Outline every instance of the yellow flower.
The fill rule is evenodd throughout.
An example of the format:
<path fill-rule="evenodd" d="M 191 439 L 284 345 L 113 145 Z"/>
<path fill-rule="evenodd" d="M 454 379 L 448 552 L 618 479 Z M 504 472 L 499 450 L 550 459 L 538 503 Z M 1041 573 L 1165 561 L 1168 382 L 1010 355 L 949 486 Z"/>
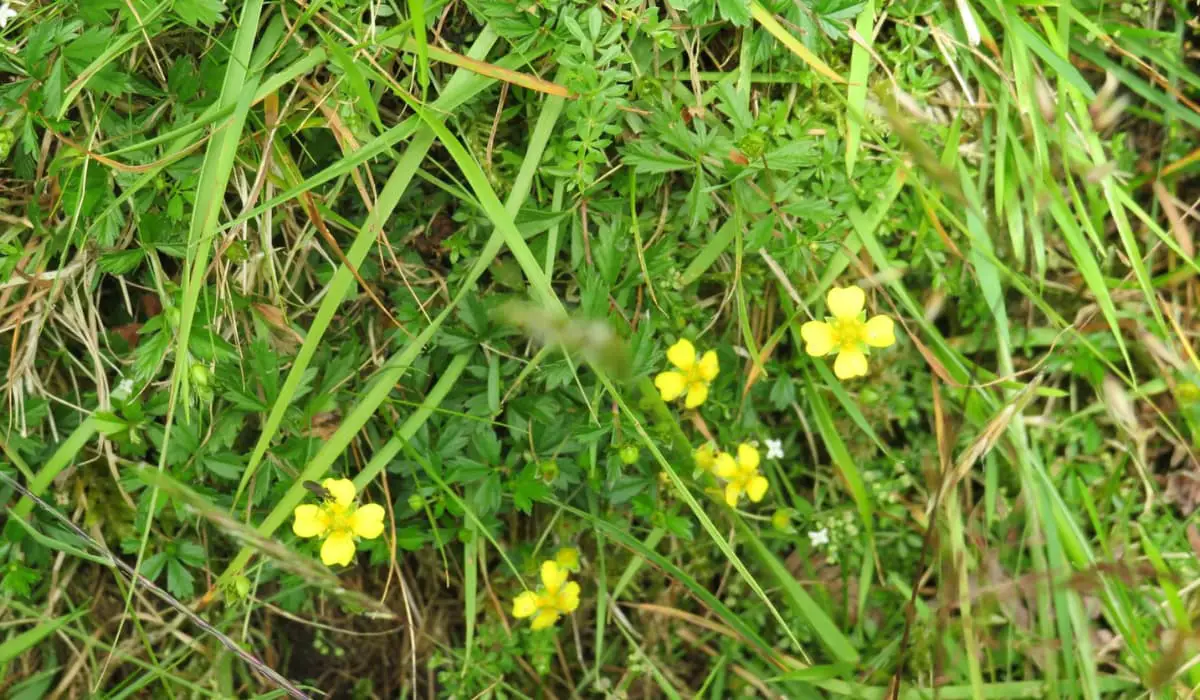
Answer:
<path fill-rule="evenodd" d="M 560 568 L 575 572 L 579 571 L 580 567 L 580 555 L 578 550 L 573 547 L 563 547 L 556 552 L 555 557 L 555 561 Z"/>
<path fill-rule="evenodd" d="M 716 461 L 716 449 L 710 444 L 706 443 L 695 450 L 693 456 L 696 467 L 703 472 L 710 473 L 713 471 Z"/>
<path fill-rule="evenodd" d="M 685 339 L 681 339 L 667 350 L 667 360 L 680 371 L 666 371 L 657 375 L 654 382 L 664 401 L 673 401 L 686 392 L 685 406 L 690 409 L 701 405 L 707 398 L 709 385 L 718 374 L 719 370 L 718 358 L 715 352 L 710 350 L 699 356 L 692 343 Z"/>
<path fill-rule="evenodd" d="M 560 616 L 574 611 L 579 606 L 580 585 L 575 582 L 567 582 L 568 572 L 555 561 L 544 561 L 541 566 L 541 574 L 542 586 L 538 592 L 526 591 L 518 595 L 514 600 L 512 614 L 518 618 L 533 617 L 531 629 L 538 630 L 553 626 Z"/>
<path fill-rule="evenodd" d="M 325 479 L 321 484 L 330 496 L 319 505 L 305 504 L 297 506 L 294 511 L 293 533 L 302 538 L 324 537 L 320 553 L 322 562 L 330 566 L 337 564 L 348 565 L 352 560 L 355 550 L 355 537 L 374 539 L 382 533 L 384 525 L 384 509 L 378 504 L 355 505 L 356 488 L 349 479 Z"/>
<path fill-rule="evenodd" d="M 718 477 L 727 481 L 724 493 L 726 503 L 732 507 L 736 506 L 742 494 L 746 494 L 751 501 L 756 503 L 762 500 L 768 488 L 768 481 L 758 471 L 760 456 L 757 449 L 747 444 L 739 444 L 736 459 L 725 452 L 716 454 L 714 472 Z"/>
<path fill-rule="evenodd" d="M 868 347 L 885 348 L 895 343 L 894 323 L 888 316 L 878 315 L 867 320 L 864 312 L 865 294 L 857 285 L 845 288 L 833 288 L 827 294 L 827 305 L 830 316 L 824 321 L 810 321 L 801 326 L 801 334 L 806 344 L 805 350 L 810 356 L 819 357 L 837 351 L 837 356 L 834 363 L 834 374 L 840 379 L 849 379 L 866 375 L 868 366 L 866 352 Z"/>

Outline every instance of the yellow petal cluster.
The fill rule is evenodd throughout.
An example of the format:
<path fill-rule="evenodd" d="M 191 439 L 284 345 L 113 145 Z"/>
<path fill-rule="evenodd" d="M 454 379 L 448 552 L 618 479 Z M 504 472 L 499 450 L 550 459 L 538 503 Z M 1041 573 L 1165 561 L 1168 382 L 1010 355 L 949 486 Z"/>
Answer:
<path fill-rule="evenodd" d="M 319 505 L 303 504 L 296 507 L 294 511 L 293 533 L 302 538 L 324 537 L 320 552 L 322 562 L 329 566 L 350 564 L 356 551 L 355 538 L 374 539 L 382 533 L 384 526 L 384 509 L 378 504 L 368 504 L 357 506 L 355 502 L 356 492 L 353 482 L 347 479 L 326 479 L 321 483 L 329 496 Z"/>
<path fill-rule="evenodd" d="M 867 320 L 864 312 L 865 292 L 857 286 L 843 288 L 833 288 L 828 292 L 826 301 L 830 316 L 824 321 L 810 321 L 801 326 L 801 335 L 806 344 L 805 350 L 810 356 L 821 357 L 835 351 L 834 373 L 840 379 L 850 379 L 866 375 L 868 370 L 867 355 L 868 347 L 885 348 L 895 343 L 894 324 L 891 318 L 880 314 Z"/>
<path fill-rule="evenodd" d="M 537 591 L 524 591 L 514 599 L 512 614 L 518 618 L 532 618 L 531 628 L 536 631 L 554 625 L 560 616 L 573 612 L 579 606 L 580 587 L 578 583 L 568 581 L 568 571 L 552 559 L 542 563 L 540 572 L 542 585 Z"/>
<path fill-rule="evenodd" d="M 665 371 L 655 377 L 654 383 L 664 401 L 673 401 L 681 396 L 685 396 L 685 407 L 690 409 L 700 406 L 707 399 L 709 386 L 719 373 L 719 363 L 716 353 L 710 350 L 700 356 L 692 343 L 685 339 L 681 339 L 667 350 L 667 360 L 679 371 Z"/>
<path fill-rule="evenodd" d="M 760 456 L 758 450 L 753 446 L 743 443 L 738 446 L 736 458 L 722 451 L 716 455 L 713 473 L 718 477 L 726 481 L 724 492 L 725 502 L 732 507 L 736 507 L 743 493 L 755 504 L 762 500 L 768 488 L 768 480 L 759 472 Z"/>

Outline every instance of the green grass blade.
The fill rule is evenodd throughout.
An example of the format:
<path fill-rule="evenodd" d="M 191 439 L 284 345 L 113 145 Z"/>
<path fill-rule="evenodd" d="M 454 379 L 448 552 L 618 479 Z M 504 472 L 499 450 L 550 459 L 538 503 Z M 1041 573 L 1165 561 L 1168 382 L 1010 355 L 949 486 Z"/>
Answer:
<path fill-rule="evenodd" d="M 855 41 L 851 52 L 850 71 L 847 89 L 848 108 L 859 114 L 865 114 L 866 99 L 871 57 L 870 52 L 876 13 L 873 0 L 867 0 L 856 20 L 855 29 L 862 43 Z M 856 119 L 848 119 L 846 123 L 845 152 L 846 171 L 848 176 L 852 176 L 857 158 L 862 134 L 862 123 Z"/>
<path fill-rule="evenodd" d="M 7 664 L 38 644 L 45 638 L 57 631 L 62 626 L 89 613 L 89 608 L 82 608 L 70 614 L 40 623 L 31 629 L 11 637 L 0 644 L 0 665 Z"/>
<path fill-rule="evenodd" d="M 771 552 L 745 521 L 737 520 L 739 536 L 748 543 L 758 559 L 774 577 L 783 593 L 784 600 L 795 613 L 807 621 L 815 635 L 839 663 L 852 664 L 857 663 L 860 657 L 850 640 L 842 633 L 827 614 L 800 585 L 775 554 Z"/>
<path fill-rule="evenodd" d="M 97 426 L 92 418 L 88 417 L 75 429 L 51 456 L 37 473 L 33 481 L 28 484 L 29 490 L 36 496 L 43 495 L 56 478 L 62 471 L 75 462 L 80 452 L 97 432 Z M 29 515 L 34 505 L 33 501 L 23 497 L 13 508 L 11 512 L 15 518 L 22 519 Z"/>
<path fill-rule="evenodd" d="M 274 439 L 285 414 L 338 308 L 355 284 L 353 272 L 342 264 L 334 274 L 292 366 L 266 419 L 234 496 L 232 508 L 236 508 L 238 501 Z M 417 133 L 385 184 L 373 209 L 346 254 L 347 260 L 356 268 L 361 265 L 407 188 L 433 143 L 433 134 L 426 129 Z M 467 86 L 469 82 L 465 73 L 458 73 L 449 82 L 442 98 L 436 103 L 450 109 L 473 94 Z M 499 38 L 495 33 L 485 30 L 477 39 L 470 52 L 474 56 L 485 56 Z"/>

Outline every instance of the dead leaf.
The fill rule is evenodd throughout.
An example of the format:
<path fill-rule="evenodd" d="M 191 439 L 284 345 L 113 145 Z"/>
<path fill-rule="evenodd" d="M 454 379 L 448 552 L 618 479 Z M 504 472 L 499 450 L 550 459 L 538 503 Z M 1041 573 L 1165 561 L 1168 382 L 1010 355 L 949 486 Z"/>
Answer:
<path fill-rule="evenodd" d="M 319 438 L 323 440 L 329 440 L 336 432 L 341 424 L 341 417 L 339 413 L 330 411 L 317 413 L 312 417 L 308 428 L 304 433 L 306 436 Z"/>
<path fill-rule="evenodd" d="M 1188 541 L 1194 552 L 1200 558 L 1200 530 L 1199 532 L 1194 524 L 1190 524 L 1186 531 Z"/>
<path fill-rule="evenodd" d="M 1170 473 L 1164 478 L 1165 486 L 1163 496 L 1164 500 L 1177 506 L 1184 517 L 1190 516 L 1200 504 L 1200 475 L 1193 472 L 1180 470 Z"/>
<path fill-rule="evenodd" d="M 139 332 L 143 324 L 139 322 L 133 322 L 113 328 L 112 332 L 124 339 L 131 349 L 136 348 L 140 339 Z"/>

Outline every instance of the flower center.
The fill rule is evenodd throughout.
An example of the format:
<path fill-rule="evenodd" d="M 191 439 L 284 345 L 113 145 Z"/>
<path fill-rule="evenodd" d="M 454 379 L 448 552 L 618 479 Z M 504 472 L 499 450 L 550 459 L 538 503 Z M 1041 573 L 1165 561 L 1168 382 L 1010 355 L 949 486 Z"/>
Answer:
<path fill-rule="evenodd" d="M 552 594 L 548 592 L 544 592 L 539 596 L 538 605 L 539 610 L 545 610 L 552 611 L 557 613 L 563 611 L 567 608 L 566 602 L 563 591 L 560 590 Z"/>
<path fill-rule="evenodd" d="M 328 524 L 331 533 L 351 532 L 353 529 L 352 523 L 353 509 L 346 508 L 335 503 L 330 503 L 325 505 L 325 511 Z"/>
<path fill-rule="evenodd" d="M 841 352 L 859 349 L 865 340 L 866 325 L 858 317 L 848 317 L 844 318 L 835 318 L 830 324 L 835 345 Z"/>

